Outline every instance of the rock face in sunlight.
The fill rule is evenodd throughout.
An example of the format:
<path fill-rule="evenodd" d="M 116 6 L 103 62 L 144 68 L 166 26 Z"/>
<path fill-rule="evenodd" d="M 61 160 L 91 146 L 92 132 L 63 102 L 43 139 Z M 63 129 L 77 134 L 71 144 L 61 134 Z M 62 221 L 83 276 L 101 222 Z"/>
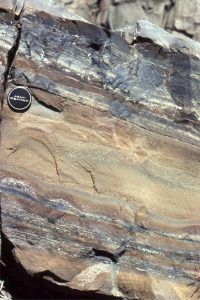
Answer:
<path fill-rule="evenodd" d="M 14 19 L 14 17 L 9 15 L 9 18 L 6 13 L 2 12 L 1 14 L 0 21 L 0 41 L 1 39 L 0 48 L 0 119 L 1 121 L 1 117 L 2 111 L 1 113 L 4 95 L 4 92 L 6 85 L 8 74 L 7 70 L 9 66 L 9 53 L 12 49 L 15 42 L 17 36 L 17 32 L 16 28 L 12 26 Z M 1 255 L 1 234 L 0 236 L 0 257 Z"/>
<path fill-rule="evenodd" d="M 42 12 L 29 1 L 13 20 L 9 1 L 2 7 L 0 27 L 1 44 L 0 51 L 2 62 L 0 70 L 2 78 L 1 91 L 3 102 L 0 127 L 0 175 L 2 260 L 13 281 L 17 283 L 21 298 L 31 297 L 35 299 L 48 298 L 60 299 L 69 295 L 75 299 L 155 299 L 178 300 L 189 299 L 194 290 L 186 287 L 193 277 L 195 268 L 199 263 L 200 224 L 199 219 L 200 161 L 199 157 L 200 145 L 200 96 L 199 86 L 200 76 L 200 44 L 189 39 L 175 38 L 160 28 L 146 21 L 138 21 L 136 31 L 125 31 L 113 32 L 74 18 L 60 18 L 47 9 Z M 32 95 L 32 105 L 27 111 L 21 113 L 11 110 L 6 101 L 11 89 L 18 86 L 27 87 Z"/>
<path fill-rule="evenodd" d="M 100 25 L 103 25 L 112 29 L 117 29 L 129 26 L 134 25 L 138 19 L 144 19 L 156 24 L 177 35 L 185 35 L 193 38 L 196 40 L 200 41 L 200 26 L 199 22 L 200 16 L 200 0 L 192 0 L 194 1 L 186 0 L 143 0 L 74 0 L 70 1 L 62 0 L 55 0 L 54 4 L 62 3 L 63 7 L 67 8 L 71 11 L 79 15 L 93 23 Z M 52 1 L 46 1 L 51 5 L 52 5 Z M 38 1 L 43 2 L 42 0 L 36 0 Z"/>

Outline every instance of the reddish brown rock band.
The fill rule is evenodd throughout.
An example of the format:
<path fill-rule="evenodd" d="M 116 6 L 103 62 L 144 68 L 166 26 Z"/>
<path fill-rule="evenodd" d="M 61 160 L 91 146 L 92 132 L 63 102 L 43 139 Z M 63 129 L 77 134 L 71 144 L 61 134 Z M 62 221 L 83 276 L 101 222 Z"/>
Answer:
<path fill-rule="evenodd" d="M 138 21 L 139 31 L 130 33 L 127 39 L 126 31 L 114 32 L 80 20 L 60 18 L 49 11 L 41 12 L 33 4 L 29 7 L 29 0 L 19 16 L 14 18 L 9 9 L 9 0 L 0 14 L 0 94 L 1 100 L 0 147 L 0 174 L 2 265 L 12 274 L 11 278 L 20 286 L 25 281 L 23 296 L 31 297 L 29 293 L 50 299 L 69 297 L 76 299 L 154 299 L 181 300 L 190 298 L 192 291 L 187 285 L 193 278 L 195 266 L 199 265 L 200 245 L 199 199 L 200 181 L 200 136 L 199 132 L 200 104 L 199 82 L 200 78 L 200 47 L 197 42 L 172 36 L 160 28 L 145 21 Z M 26 87 L 32 96 L 32 105 L 23 113 L 14 112 L 7 103 L 8 92 L 19 86 Z M 106 7 L 101 20 L 106 22 Z"/>

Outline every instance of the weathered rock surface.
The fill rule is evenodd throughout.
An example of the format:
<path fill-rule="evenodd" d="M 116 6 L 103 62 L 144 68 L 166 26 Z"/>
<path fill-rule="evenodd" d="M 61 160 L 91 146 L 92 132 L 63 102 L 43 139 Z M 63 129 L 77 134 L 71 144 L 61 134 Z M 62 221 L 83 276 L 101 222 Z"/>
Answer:
<path fill-rule="evenodd" d="M 185 35 L 193 38 L 196 40 L 200 41 L 200 34 L 199 36 L 200 28 L 200 1 L 198 0 L 155 0 L 79 0 L 65 1 L 67 0 L 58 1 L 58 0 L 53 2 L 62 3 L 70 10 L 80 15 L 91 22 L 96 24 L 101 25 L 114 29 L 118 29 L 123 27 L 135 25 L 138 19 L 144 19 L 156 24 L 177 35 Z"/>
<path fill-rule="evenodd" d="M 60 18 L 26 4 L 19 18 L 6 25 L 5 16 L 10 20 L 11 13 L 1 13 L 0 34 L 5 31 L 9 37 L 2 45 L 2 56 L 6 58 L 6 53 L 11 49 L 7 68 L 4 60 L 2 72 L 2 84 L 6 89 L 3 104 L 1 122 L 0 175 L 1 208 L 2 258 L 12 280 L 18 283 L 19 298 L 32 297 L 32 299 L 74 297 L 78 299 L 144 299 L 189 299 L 195 288 L 190 289 L 185 285 L 191 282 L 200 259 L 200 226 L 199 219 L 200 161 L 199 157 L 200 139 L 199 127 L 200 111 L 199 83 L 200 77 L 199 44 L 183 38 L 175 39 L 169 34 L 144 21 L 139 21 L 135 32 L 127 36 L 122 32 L 112 32 L 83 21 Z M 18 85 L 28 87 L 33 96 L 32 107 L 24 113 L 16 113 L 8 107 L 6 99 L 10 89 Z M 6 69 L 10 70 L 8 76 L 4 76 Z M 9 10 L 8 4 L 0 7 Z"/>
<path fill-rule="evenodd" d="M 1 0 L 0 5 L 6 9 L 12 9 L 19 15 L 24 6 L 36 10 L 45 11 L 53 15 L 65 18 L 76 19 L 81 19 L 82 18 L 92 23 L 116 30 L 130 26 L 135 26 L 138 19 L 147 20 L 157 25 L 178 36 L 187 36 L 200 42 L 200 37 L 199 33 L 200 27 L 200 0 L 184 0 L 186 1 L 178 0 L 99 0 L 44 0 Z"/>
<path fill-rule="evenodd" d="M 9 57 L 9 53 L 12 53 L 12 49 L 15 43 L 16 38 L 17 36 L 17 32 L 16 28 L 12 26 L 14 20 L 13 16 L 9 18 L 6 13 L 2 12 L 1 14 L 0 23 L 0 38 L 1 42 L 0 47 L 0 121 L 1 119 L 1 112 L 4 95 L 4 91 L 6 87 L 6 82 L 8 74 L 7 69 L 8 69 L 10 64 Z M 1 255 L 1 236 L 0 238 L 0 257 Z"/>

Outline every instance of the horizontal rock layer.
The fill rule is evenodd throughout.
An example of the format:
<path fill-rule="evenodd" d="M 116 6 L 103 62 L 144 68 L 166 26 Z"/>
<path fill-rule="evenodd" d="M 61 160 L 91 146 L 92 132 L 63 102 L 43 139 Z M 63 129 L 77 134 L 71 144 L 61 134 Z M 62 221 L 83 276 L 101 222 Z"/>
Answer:
<path fill-rule="evenodd" d="M 194 275 L 194 270 L 199 262 L 200 225 L 199 220 L 199 176 L 199 145 L 199 75 L 200 71 L 199 44 L 183 39 L 173 40 L 169 34 L 163 41 L 164 34 L 158 27 L 156 40 L 152 40 L 152 30 L 156 29 L 148 23 L 139 22 L 140 30 L 135 32 L 131 41 L 127 41 L 123 34 L 107 30 L 79 20 L 62 19 L 43 12 L 32 11 L 27 6 L 19 18 L 11 19 L 11 13 L 2 13 L 9 21 L 2 19 L 1 30 L 10 37 L 2 49 L 4 56 L 11 49 L 7 66 L 2 72 L 9 71 L 2 81 L 6 88 L 1 121 L 0 178 L 2 233 L 2 260 L 9 270 L 14 270 L 33 285 L 34 300 L 42 289 L 47 298 L 63 295 L 71 295 L 91 297 L 129 299 L 188 299 L 194 291 L 186 287 Z M 17 86 L 28 87 L 33 96 L 31 108 L 24 113 L 16 113 L 8 107 L 6 99 L 10 89 Z"/>

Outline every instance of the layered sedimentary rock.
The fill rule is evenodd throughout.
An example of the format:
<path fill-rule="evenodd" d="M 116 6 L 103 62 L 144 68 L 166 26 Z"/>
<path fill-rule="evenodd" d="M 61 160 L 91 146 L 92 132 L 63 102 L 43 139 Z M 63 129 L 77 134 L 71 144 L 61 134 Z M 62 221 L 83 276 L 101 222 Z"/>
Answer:
<path fill-rule="evenodd" d="M 93 23 L 115 29 L 135 25 L 138 19 L 144 19 L 154 23 L 176 34 L 192 37 L 196 40 L 200 41 L 199 31 L 200 7 L 200 1 L 198 0 L 189 1 L 175 0 L 99 0 L 101 1 L 93 0 L 78 0 L 68 1 L 62 0 L 64 1 L 55 1 L 58 3 L 63 3 L 63 5 L 72 11 L 82 16 L 86 19 Z"/>
<path fill-rule="evenodd" d="M 4 95 L 4 91 L 6 87 L 6 85 L 8 74 L 7 70 L 8 70 L 10 63 L 9 57 L 10 59 L 9 53 L 11 53 L 14 44 L 17 36 L 17 31 L 15 27 L 13 27 L 14 17 L 12 16 L 8 17 L 6 13 L 2 12 L 1 14 L 0 23 L 0 38 L 1 42 L 0 47 L 0 120 L 1 118 L 1 112 Z M 1 244 L 1 236 L 0 238 L 0 246 Z M 0 254 L 1 252 L 1 246 L 0 248 Z"/>
<path fill-rule="evenodd" d="M 90 22 L 114 30 L 130 26 L 135 26 L 138 19 L 147 20 L 162 27 L 176 35 L 183 36 L 187 36 L 199 41 L 200 41 L 199 30 L 199 25 L 200 13 L 199 9 L 200 5 L 200 0 L 187 1 L 177 0 L 99 0 L 45 0 L 1 0 L 0 5 L 7 9 L 13 9 L 19 15 L 23 7 L 28 7 L 32 9 L 38 8 L 42 11 L 47 11 L 51 14 L 65 18 L 75 19 L 77 18 L 81 19 L 81 17 Z"/>
<path fill-rule="evenodd" d="M 194 277 L 194 271 L 199 263 L 200 236 L 199 211 L 200 207 L 199 196 L 200 182 L 199 161 L 199 124 L 200 112 L 199 105 L 200 55 L 199 44 L 188 39 L 175 38 L 158 27 L 144 21 L 139 21 L 135 30 L 113 32 L 79 20 L 66 19 L 40 11 L 38 7 L 27 4 L 9 25 L 1 18 L 1 29 L 8 25 L 7 35 L 13 37 L 4 49 L 10 49 L 9 62 L 1 74 L 7 74 L 3 81 L 5 89 L 1 121 L 0 175 L 2 260 L 12 280 L 17 282 L 19 297 L 23 298 L 32 296 L 32 299 L 73 297 L 77 299 L 144 299 L 189 299 L 195 288 L 186 288 Z M 33 96 L 31 108 L 22 114 L 12 111 L 6 102 L 9 91 L 16 86 L 27 87 Z M 9 11 L 2 13 L 10 19 L 12 15 Z"/>

